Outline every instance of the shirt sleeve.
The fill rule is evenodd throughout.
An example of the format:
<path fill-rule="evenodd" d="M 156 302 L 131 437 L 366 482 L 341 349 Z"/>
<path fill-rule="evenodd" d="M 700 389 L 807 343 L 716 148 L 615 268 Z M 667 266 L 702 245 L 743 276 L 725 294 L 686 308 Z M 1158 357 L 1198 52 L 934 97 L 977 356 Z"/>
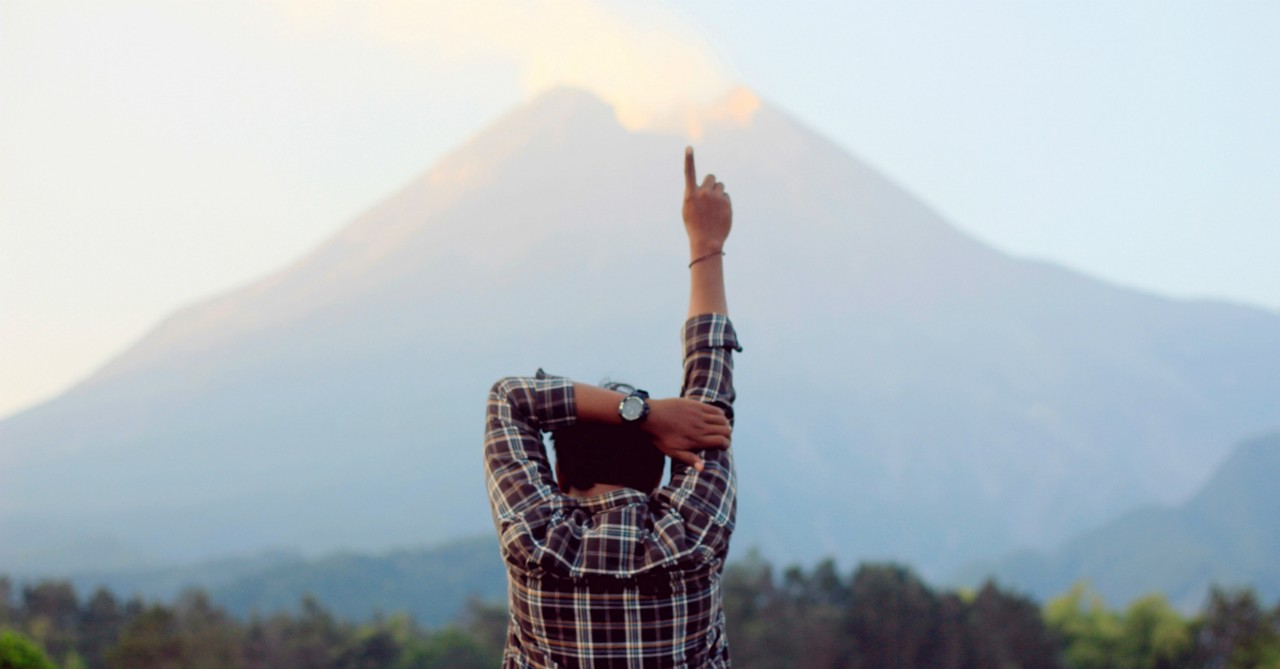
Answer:
<path fill-rule="evenodd" d="M 736 478 L 731 448 L 726 450 L 710 449 L 699 452 L 705 463 L 702 473 L 692 467 L 673 461 L 670 483 L 655 492 L 654 496 L 660 505 L 675 512 L 683 520 L 685 540 L 699 546 L 705 557 L 724 558 L 728 550 L 729 538 L 734 528 L 736 513 Z M 684 377 L 681 396 L 715 405 L 723 411 L 733 425 L 734 420 L 733 351 L 741 351 L 734 328 L 725 314 L 702 314 L 689 319 L 684 325 Z"/>
<path fill-rule="evenodd" d="M 484 457 L 489 498 L 504 557 L 511 563 L 522 567 L 548 561 L 563 561 L 564 546 L 548 546 L 546 529 L 577 507 L 574 500 L 558 490 L 540 433 L 573 425 L 577 421 L 573 384 L 569 379 L 546 376 L 540 369 L 537 377 L 510 377 L 499 380 L 490 390 L 487 406 Z"/>

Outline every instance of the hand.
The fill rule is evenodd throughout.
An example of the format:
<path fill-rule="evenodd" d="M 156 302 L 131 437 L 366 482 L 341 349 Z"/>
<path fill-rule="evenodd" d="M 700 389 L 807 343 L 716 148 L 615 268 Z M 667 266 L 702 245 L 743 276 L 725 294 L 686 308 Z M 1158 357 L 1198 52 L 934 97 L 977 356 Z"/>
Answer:
<path fill-rule="evenodd" d="M 692 147 L 686 147 L 685 158 L 685 172 L 686 184 L 682 212 L 693 258 L 722 251 L 732 223 L 732 205 L 723 183 L 716 182 L 714 175 L 708 173 L 700 187 L 697 182 Z"/>
<path fill-rule="evenodd" d="M 641 425 L 642 429 L 652 437 L 655 446 L 674 461 L 694 466 L 697 471 L 703 471 L 704 460 L 692 451 L 712 448 L 727 449 L 731 442 L 732 429 L 723 412 L 715 406 L 690 399 L 679 398 L 649 400 L 650 411 L 647 418 Z"/>

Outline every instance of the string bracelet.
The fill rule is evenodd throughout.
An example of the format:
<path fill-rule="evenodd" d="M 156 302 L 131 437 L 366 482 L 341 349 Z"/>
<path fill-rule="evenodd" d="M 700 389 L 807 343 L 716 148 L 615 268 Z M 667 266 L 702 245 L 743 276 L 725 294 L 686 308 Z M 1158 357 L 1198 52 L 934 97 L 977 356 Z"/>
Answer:
<path fill-rule="evenodd" d="M 704 260 L 719 256 L 724 256 L 726 252 L 720 251 L 718 252 L 713 252 L 696 258 L 689 263 L 688 267 L 691 268 L 695 264 Z"/>

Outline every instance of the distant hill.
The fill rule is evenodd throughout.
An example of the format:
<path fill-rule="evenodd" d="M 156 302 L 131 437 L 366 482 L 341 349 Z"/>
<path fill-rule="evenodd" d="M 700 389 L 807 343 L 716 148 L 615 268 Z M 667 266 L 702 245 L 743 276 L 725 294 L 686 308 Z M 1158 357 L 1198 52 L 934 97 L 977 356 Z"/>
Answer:
<path fill-rule="evenodd" d="M 1200 608 L 1211 584 L 1254 587 L 1264 602 L 1280 597 L 1280 474 L 1280 432 L 1241 443 L 1205 486 L 1185 504 L 1173 508 L 1147 507 L 1130 512 L 1098 529 L 1083 533 L 1052 553 L 1021 553 L 989 567 L 973 568 L 965 580 L 974 581 L 992 573 L 1004 584 L 1025 589 L 1041 599 L 1063 593 L 1074 582 L 1087 579 L 1111 605 L 1123 605 L 1149 592 L 1163 592 L 1180 608 L 1187 612 Z"/>
<path fill-rule="evenodd" d="M 400 549 L 379 554 L 336 553 L 311 560 L 295 553 L 275 551 L 247 557 L 209 561 L 177 566 L 110 570 L 63 574 L 83 599 L 102 587 L 122 598 L 140 597 L 149 601 L 173 602 L 184 589 L 198 588 L 208 592 L 213 600 L 242 619 L 258 614 L 297 610 L 304 596 L 313 595 L 331 612 L 346 620 L 367 620 L 378 614 L 408 613 L 423 625 L 440 626 L 456 620 L 470 598 L 488 602 L 505 602 L 506 575 L 495 537 L 483 536 L 429 548 Z M 39 575 L 0 572 L 21 584 L 41 580 Z"/>
<path fill-rule="evenodd" d="M 56 399 L 0 421 L 0 571 L 58 571 L 195 561 L 282 546 L 312 555 L 350 549 L 366 554 L 491 532 L 480 455 L 483 401 L 493 379 L 539 368 L 592 382 L 608 375 L 666 395 L 679 389 L 678 333 L 687 298 L 686 245 L 679 216 L 685 135 L 627 131 L 604 102 L 586 92 L 559 88 L 512 110 L 298 261 L 251 284 L 183 308 L 88 379 Z M 736 549 L 758 545 L 772 561 L 896 559 L 933 576 L 1021 546 L 1044 548 L 1139 505 L 1185 500 L 1223 459 L 1230 441 L 1280 423 L 1280 313 L 1216 302 L 1169 300 L 1117 287 L 1051 264 L 1008 257 L 967 236 L 905 189 L 750 91 L 740 90 L 702 114 L 697 164 L 726 182 L 737 211 L 726 259 L 730 305 L 746 351 L 738 357 L 739 419 L 735 440 L 741 497 Z"/>
<path fill-rule="evenodd" d="M 152 601 L 174 601 L 183 590 L 190 588 L 212 590 L 279 566 L 295 566 L 305 564 L 304 558 L 298 552 L 275 550 L 246 556 L 207 560 L 189 564 L 153 566 L 113 567 L 106 565 L 97 570 L 64 572 L 47 569 L 30 572 L 12 572 L 8 574 L 20 581 L 33 581 L 49 577 L 64 578 L 70 581 L 80 595 L 86 597 L 99 588 L 104 588 L 122 598 L 140 597 Z"/>
<path fill-rule="evenodd" d="M 408 613 L 423 625 L 440 626 L 456 620 L 468 600 L 474 598 L 488 602 L 506 602 L 506 574 L 495 538 L 485 537 L 426 550 L 399 550 L 380 555 L 339 554 L 316 560 L 276 566 L 211 589 L 211 598 L 235 614 L 245 618 L 255 612 L 295 611 L 305 593 L 313 595 L 329 610 L 339 617 L 350 620 L 368 620 L 376 614 Z"/>

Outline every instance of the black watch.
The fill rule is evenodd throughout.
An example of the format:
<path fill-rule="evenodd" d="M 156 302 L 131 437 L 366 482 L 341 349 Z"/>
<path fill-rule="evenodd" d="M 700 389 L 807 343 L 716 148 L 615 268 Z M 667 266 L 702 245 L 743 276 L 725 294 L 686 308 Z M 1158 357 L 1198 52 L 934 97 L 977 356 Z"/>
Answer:
<path fill-rule="evenodd" d="M 624 398 L 619 405 L 618 412 L 624 424 L 638 424 L 644 421 L 648 416 L 650 409 L 648 402 L 649 395 L 645 390 L 634 389 L 631 394 Z"/>

